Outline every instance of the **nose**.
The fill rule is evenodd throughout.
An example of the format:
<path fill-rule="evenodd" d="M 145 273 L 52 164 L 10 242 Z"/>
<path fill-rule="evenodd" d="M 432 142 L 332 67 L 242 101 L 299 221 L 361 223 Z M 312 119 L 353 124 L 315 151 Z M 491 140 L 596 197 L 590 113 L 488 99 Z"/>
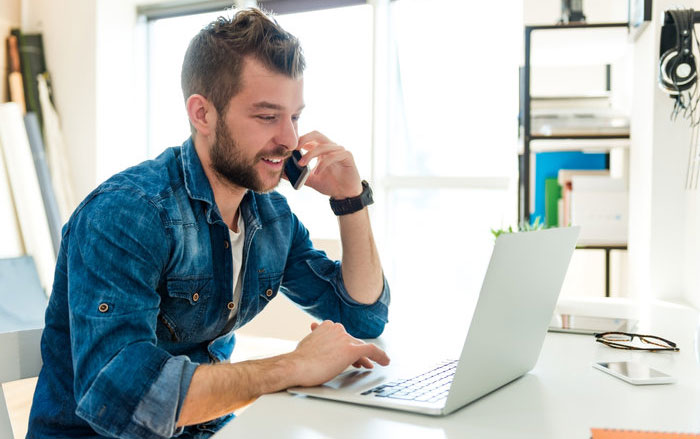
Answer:
<path fill-rule="evenodd" d="M 284 119 L 278 126 L 278 131 L 275 140 L 277 144 L 291 150 L 296 149 L 298 142 L 297 126 L 296 121 L 290 118 L 291 119 Z"/>

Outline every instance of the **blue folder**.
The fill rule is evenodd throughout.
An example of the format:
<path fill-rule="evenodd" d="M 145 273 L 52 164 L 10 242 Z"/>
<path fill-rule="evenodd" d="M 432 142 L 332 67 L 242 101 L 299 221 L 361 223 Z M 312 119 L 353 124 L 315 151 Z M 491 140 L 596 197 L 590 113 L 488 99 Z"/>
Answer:
<path fill-rule="evenodd" d="M 586 153 L 578 151 L 564 151 L 562 152 L 543 152 L 535 154 L 535 198 L 534 209 L 531 213 L 530 218 L 532 224 L 539 217 L 541 223 L 545 224 L 545 180 L 548 178 L 557 178 L 560 169 L 583 170 L 603 170 L 608 169 L 608 153 Z"/>

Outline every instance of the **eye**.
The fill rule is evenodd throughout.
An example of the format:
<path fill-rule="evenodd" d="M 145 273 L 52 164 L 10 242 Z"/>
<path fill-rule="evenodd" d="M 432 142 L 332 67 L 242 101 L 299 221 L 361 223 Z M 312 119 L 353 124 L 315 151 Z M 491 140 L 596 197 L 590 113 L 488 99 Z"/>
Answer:
<path fill-rule="evenodd" d="M 257 115 L 256 118 L 258 118 L 260 120 L 267 122 L 271 122 L 275 120 L 276 120 L 277 117 L 274 115 Z"/>
<path fill-rule="evenodd" d="M 301 116 L 300 114 L 296 115 L 293 115 L 292 117 L 292 121 L 297 122 L 298 122 Z"/>

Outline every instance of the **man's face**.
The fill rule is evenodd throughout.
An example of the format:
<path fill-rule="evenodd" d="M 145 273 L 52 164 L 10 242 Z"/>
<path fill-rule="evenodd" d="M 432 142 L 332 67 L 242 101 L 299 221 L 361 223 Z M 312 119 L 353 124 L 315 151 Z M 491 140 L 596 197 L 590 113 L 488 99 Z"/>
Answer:
<path fill-rule="evenodd" d="M 253 190 L 257 192 L 266 192 L 276 188 L 281 178 L 285 159 L 291 155 L 291 151 L 297 147 L 298 137 L 297 121 L 303 107 L 303 80 L 290 78 L 284 75 L 270 71 L 253 58 L 247 58 L 241 74 L 242 88 L 230 101 L 224 116 L 218 115 L 215 141 L 209 151 L 211 166 L 218 175 L 236 186 Z"/>

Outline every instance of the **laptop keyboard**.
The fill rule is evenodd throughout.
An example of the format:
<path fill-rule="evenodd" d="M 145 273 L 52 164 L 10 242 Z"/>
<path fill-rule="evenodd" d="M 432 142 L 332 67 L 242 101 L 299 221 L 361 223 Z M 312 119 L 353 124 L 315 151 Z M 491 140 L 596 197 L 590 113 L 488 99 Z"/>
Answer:
<path fill-rule="evenodd" d="M 402 379 L 380 385 L 361 393 L 364 395 L 368 395 L 376 397 L 382 397 L 406 400 L 413 400 L 423 402 L 436 402 L 446 399 L 448 394 L 449 389 L 453 380 L 458 360 L 452 360 L 441 363 L 436 367 L 429 371 L 408 379 Z"/>

